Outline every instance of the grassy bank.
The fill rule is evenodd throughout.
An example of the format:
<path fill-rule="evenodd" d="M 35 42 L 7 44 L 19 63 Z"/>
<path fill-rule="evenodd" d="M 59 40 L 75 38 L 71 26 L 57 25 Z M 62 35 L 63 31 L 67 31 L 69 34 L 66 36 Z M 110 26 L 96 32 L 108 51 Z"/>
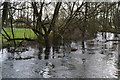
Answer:
<path fill-rule="evenodd" d="M 36 37 L 36 36 L 32 30 L 31 29 L 19 28 L 14 28 L 14 37 L 17 38 L 28 38 L 35 39 Z M 11 28 L 4 28 L 8 35 L 12 38 L 13 37 L 12 34 Z M 3 30 L 2 29 L 2 34 L 6 35 Z M 3 40 L 3 41 L 7 41 L 6 40 L 3 36 Z M 1 42 L 2 40 L 2 39 L 0 39 Z"/>
<path fill-rule="evenodd" d="M 36 38 L 36 36 L 32 30 L 31 29 L 19 28 L 14 28 L 14 32 L 15 38 L 25 38 L 23 37 L 29 38 L 33 38 L 31 39 Z M 7 33 L 8 33 L 11 38 L 12 38 L 12 32 L 10 28 L 4 28 Z M 5 34 L 3 31 L 1 32 L 4 34 Z"/>

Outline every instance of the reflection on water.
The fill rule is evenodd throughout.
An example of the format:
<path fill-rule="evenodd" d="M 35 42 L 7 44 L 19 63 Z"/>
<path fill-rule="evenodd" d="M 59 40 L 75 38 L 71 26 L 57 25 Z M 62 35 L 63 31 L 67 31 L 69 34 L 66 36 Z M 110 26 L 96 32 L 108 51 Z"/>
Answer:
<path fill-rule="evenodd" d="M 120 51 L 120 45 L 118 41 L 111 41 L 105 42 L 106 40 L 119 39 L 118 37 L 115 37 L 115 35 L 111 33 L 100 33 L 99 31 L 96 38 L 92 40 L 88 40 L 84 41 L 84 50 L 83 47 L 82 42 L 78 41 L 79 42 L 73 42 L 70 44 L 64 44 L 64 46 L 52 47 L 51 47 L 49 52 L 44 48 L 39 49 L 39 50 L 34 48 L 28 47 L 28 50 L 23 52 L 18 52 L 12 53 L 8 52 L 8 49 L 3 49 L 3 54 L 1 50 L 1 53 L 0 57 L 2 56 L 1 60 L 3 65 L 2 70 L 2 76 L 5 78 L 42 78 L 40 77 L 47 78 L 53 77 L 62 78 L 117 78 L 118 76 L 118 64 L 117 66 L 118 60 L 118 55 Z"/>

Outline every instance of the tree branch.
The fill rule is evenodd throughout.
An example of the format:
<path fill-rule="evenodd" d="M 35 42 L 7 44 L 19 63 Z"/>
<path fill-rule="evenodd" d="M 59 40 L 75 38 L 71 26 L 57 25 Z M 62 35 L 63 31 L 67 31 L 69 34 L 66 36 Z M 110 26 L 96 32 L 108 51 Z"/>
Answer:
<path fill-rule="evenodd" d="M 50 27 L 48 31 L 49 34 L 50 32 L 53 26 L 54 28 L 56 20 L 57 19 L 60 7 L 62 3 L 63 2 L 57 2 L 54 12 L 53 17 L 51 22 Z"/>

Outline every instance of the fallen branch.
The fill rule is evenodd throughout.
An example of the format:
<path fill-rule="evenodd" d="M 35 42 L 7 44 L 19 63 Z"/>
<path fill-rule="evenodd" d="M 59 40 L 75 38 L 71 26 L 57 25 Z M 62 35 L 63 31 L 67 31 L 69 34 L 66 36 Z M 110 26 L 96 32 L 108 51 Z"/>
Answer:
<path fill-rule="evenodd" d="M 28 38 L 15 38 L 13 39 L 8 39 L 8 41 L 18 40 L 22 40 L 31 41 L 36 41 L 36 40 Z"/>
<path fill-rule="evenodd" d="M 104 42 L 115 41 L 120 41 L 120 40 L 107 40 Z"/>

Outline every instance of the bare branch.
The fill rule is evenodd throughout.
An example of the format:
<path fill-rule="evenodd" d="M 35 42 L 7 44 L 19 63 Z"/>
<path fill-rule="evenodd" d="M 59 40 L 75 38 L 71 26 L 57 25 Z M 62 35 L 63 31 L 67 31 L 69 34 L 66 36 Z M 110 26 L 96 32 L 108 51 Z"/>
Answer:
<path fill-rule="evenodd" d="M 50 27 L 48 31 L 49 34 L 50 32 L 53 26 L 54 28 L 55 24 L 59 11 L 60 7 L 62 3 L 63 2 L 57 2 L 54 12 L 53 17 L 51 22 Z"/>

